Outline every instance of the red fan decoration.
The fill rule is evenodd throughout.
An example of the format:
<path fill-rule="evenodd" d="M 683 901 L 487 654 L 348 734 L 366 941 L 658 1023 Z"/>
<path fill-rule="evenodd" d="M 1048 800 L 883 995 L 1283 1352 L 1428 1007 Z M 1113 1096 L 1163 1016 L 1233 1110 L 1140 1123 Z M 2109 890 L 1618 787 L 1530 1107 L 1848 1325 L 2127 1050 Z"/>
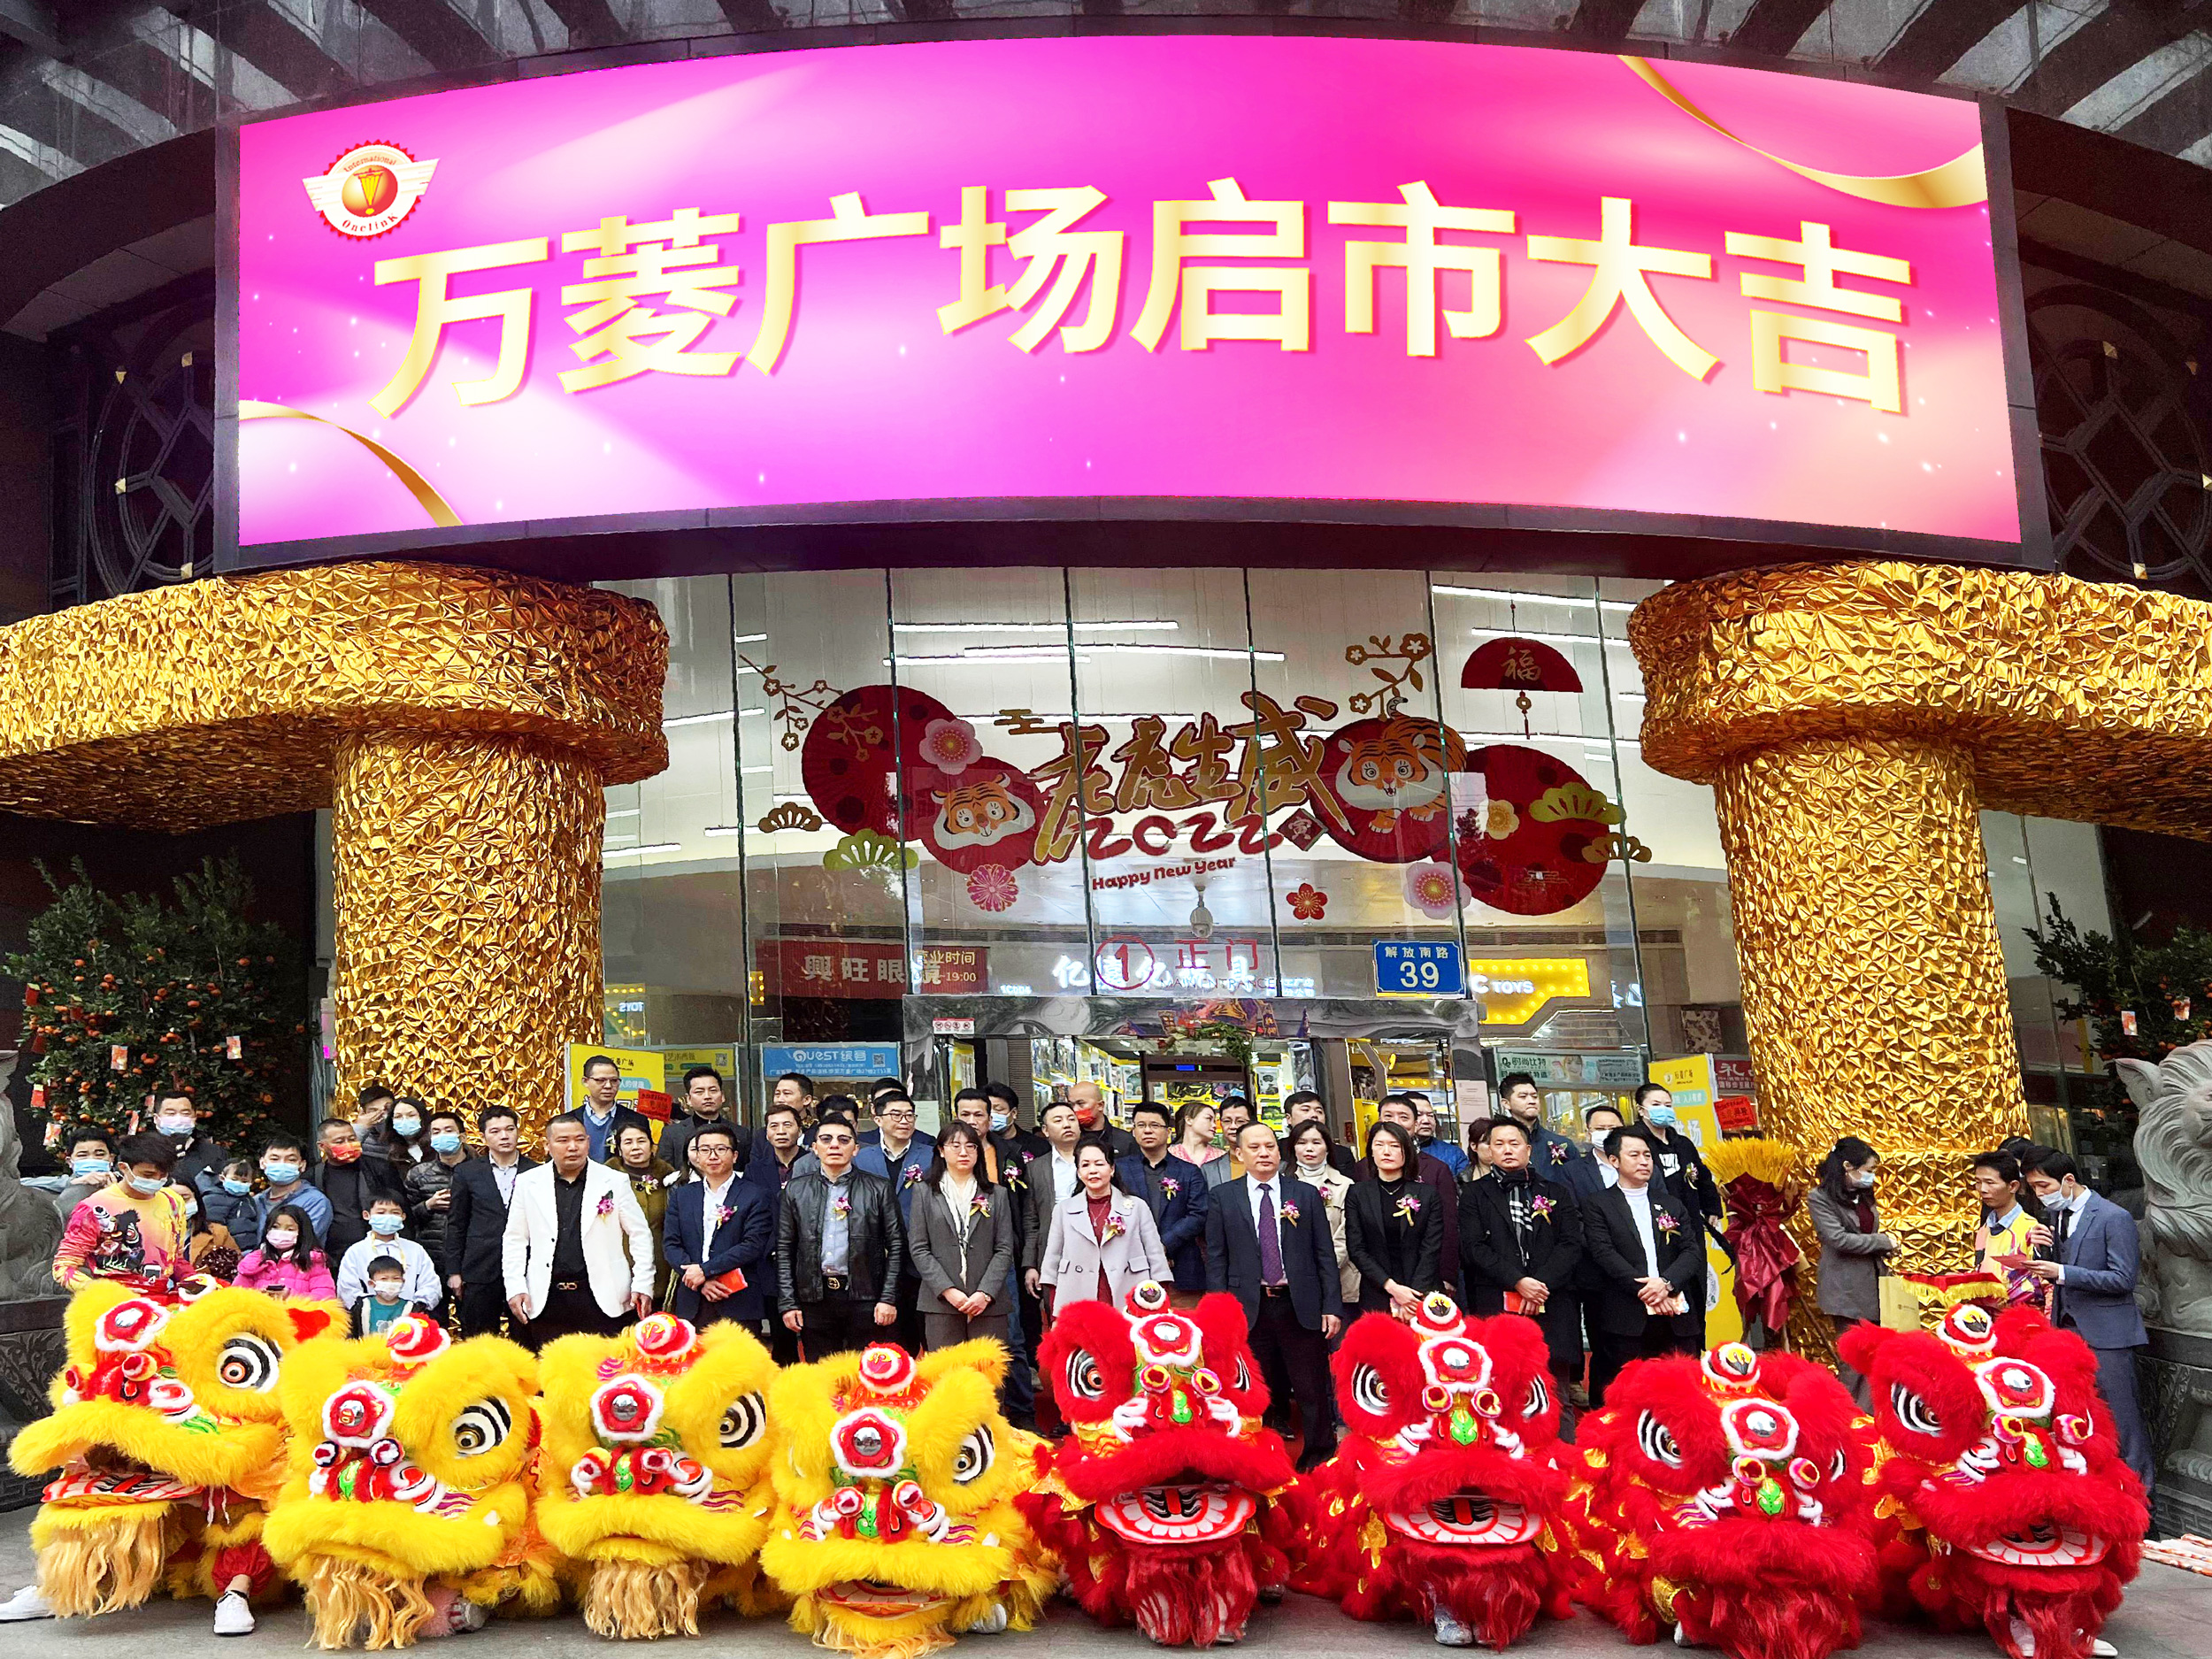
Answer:
<path fill-rule="evenodd" d="M 1530 691 L 1580 693 L 1584 687 L 1578 673 L 1570 660 L 1553 647 L 1530 639 L 1510 636 L 1491 640 L 1471 654 L 1462 672 L 1462 688 L 1475 690 L 1512 690 L 1517 693 L 1516 706 L 1524 718 L 1525 736 L 1529 735 Z"/>

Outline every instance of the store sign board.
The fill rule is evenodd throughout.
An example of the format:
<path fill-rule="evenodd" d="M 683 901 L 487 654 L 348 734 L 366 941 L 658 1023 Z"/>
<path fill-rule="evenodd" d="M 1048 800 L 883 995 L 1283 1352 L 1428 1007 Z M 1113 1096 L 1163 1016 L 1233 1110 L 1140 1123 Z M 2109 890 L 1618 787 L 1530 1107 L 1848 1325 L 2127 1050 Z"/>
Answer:
<path fill-rule="evenodd" d="M 1420 998 L 1465 995 L 1468 987 L 1462 949 L 1456 941 L 1376 941 L 1372 945 L 1376 995 L 1386 998 Z"/>
<path fill-rule="evenodd" d="M 869 941 L 778 939 L 760 941 L 756 948 L 757 966 L 768 995 L 877 1000 L 896 998 L 909 994 L 910 952 L 901 944 Z M 918 958 L 918 980 L 910 988 L 918 995 L 979 994 L 988 992 L 988 947 L 923 947 L 912 954 Z"/>
<path fill-rule="evenodd" d="M 567 1108 L 573 1110 L 583 1102 L 583 1068 L 591 1058 L 603 1056 L 615 1062 L 621 1073 L 616 1098 L 622 1104 L 636 1108 L 641 1092 L 664 1092 L 665 1068 L 660 1051 L 572 1042 L 566 1046 Z"/>
<path fill-rule="evenodd" d="M 445 526 L 493 534 L 652 514 L 656 529 L 849 516 L 854 503 L 968 501 L 984 514 L 1097 516 L 1112 499 L 1363 503 L 1386 521 L 1473 503 L 1547 510 L 1546 523 L 1624 527 L 1617 512 L 1960 537 L 2016 558 L 2022 541 L 1978 106 L 1839 80 L 1587 53 L 1437 42 L 1203 36 L 970 41 L 730 55 L 526 79 L 256 122 L 241 129 L 235 202 L 237 541 L 246 549 Z"/>
<path fill-rule="evenodd" d="M 815 1079 L 818 1084 L 830 1080 L 852 1081 L 901 1074 L 900 1051 L 896 1044 L 831 1043 L 810 1045 L 766 1045 L 759 1050 L 764 1080 L 771 1081 L 785 1072 L 798 1071 Z"/>
<path fill-rule="evenodd" d="M 1538 1053 L 1498 1049 L 1493 1054 L 1497 1074 L 1502 1077 L 1518 1071 L 1528 1072 L 1542 1088 L 1631 1089 L 1645 1079 L 1642 1059 L 1635 1053 Z"/>

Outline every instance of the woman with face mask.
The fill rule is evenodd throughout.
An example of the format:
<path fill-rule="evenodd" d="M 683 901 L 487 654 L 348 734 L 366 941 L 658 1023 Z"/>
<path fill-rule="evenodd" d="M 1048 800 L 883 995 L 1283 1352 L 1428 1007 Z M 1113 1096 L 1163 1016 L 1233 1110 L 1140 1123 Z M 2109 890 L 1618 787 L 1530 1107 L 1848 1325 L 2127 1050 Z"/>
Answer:
<path fill-rule="evenodd" d="M 317 1247 L 313 1225 L 304 1210 L 294 1205 L 280 1206 L 269 1217 L 260 1246 L 242 1258 L 234 1283 L 239 1287 L 258 1289 L 282 1300 L 335 1301 L 336 1293 L 327 1259 Z"/>
<path fill-rule="evenodd" d="M 1854 1325 L 1880 1320 L 1879 1271 L 1884 1259 L 1897 1253 L 1897 1240 L 1879 1229 L 1874 1191 L 1880 1155 L 1865 1141 L 1849 1135 L 1839 1141 L 1820 1166 L 1816 1184 L 1808 1199 L 1808 1210 L 1821 1245 L 1816 1305 L 1830 1317 L 1839 1334 Z M 1863 1409 L 1871 1409 L 1868 1382 L 1861 1373 L 1839 1363 L 1839 1375 Z"/>
<path fill-rule="evenodd" d="M 362 1131 L 357 1119 L 357 1132 L 360 1133 L 365 1155 L 388 1161 L 397 1176 L 431 1159 L 434 1155 L 431 1148 L 426 1110 L 419 1101 L 400 1096 L 392 1101 L 386 1119 Z"/>
<path fill-rule="evenodd" d="M 195 1206 L 187 1192 L 171 1183 L 177 1156 L 174 1141 L 166 1135 L 142 1133 L 125 1137 L 117 1147 L 117 1178 L 81 1202 L 69 1218 L 53 1264 L 53 1279 L 65 1289 L 73 1289 L 91 1278 L 112 1278 L 158 1283 L 188 1272 Z"/>

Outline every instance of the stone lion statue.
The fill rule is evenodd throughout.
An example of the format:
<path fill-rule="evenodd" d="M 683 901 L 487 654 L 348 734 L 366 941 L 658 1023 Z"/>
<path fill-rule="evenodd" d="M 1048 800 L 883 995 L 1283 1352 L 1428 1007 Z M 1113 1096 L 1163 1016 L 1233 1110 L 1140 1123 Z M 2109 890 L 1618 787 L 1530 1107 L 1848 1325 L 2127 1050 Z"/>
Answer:
<path fill-rule="evenodd" d="M 2212 1041 L 2179 1047 L 2157 1065 L 2124 1058 L 2114 1064 L 2140 1115 L 2133 1148 L 2145 1178 L 2146 1210 L 2143 1225 L 2157 1301 L 2148 1315 L 2158 1325 L 2192 1334 L 2212 1337 Z"/>

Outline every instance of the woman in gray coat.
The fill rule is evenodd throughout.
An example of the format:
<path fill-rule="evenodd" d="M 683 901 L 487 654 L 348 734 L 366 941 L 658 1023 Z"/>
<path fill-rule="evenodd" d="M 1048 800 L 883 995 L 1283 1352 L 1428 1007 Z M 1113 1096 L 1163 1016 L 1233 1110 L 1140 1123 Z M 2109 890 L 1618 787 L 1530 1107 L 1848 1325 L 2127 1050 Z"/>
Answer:
<path fill-rule="evenodd" d="M 1012 1211 L 1005 1189 L 988 1179 L 982 1136 L 971 1125 L 956 1120 L 945 1126 L 937 1143 L 935 1158 L 914 1197 L 909 1218 L 909 1250 L 919 1284 L 915 1307 L 923 1314 L 925 1346 L 933 1350 L 975 1337 L 1007 1341 L 1009 1320 L 1004 1294 L 1014 1251 Z"/>
<path fill-rule="evenodd" d="M 1898 1251 L 1897 1240 L 1880 1230 L 1872 1193 L 1879 1156 L 1868 1142 L 1848 1135 L 1839 1140 L 1819 1168 L 1818 1183 L 1808 1198 L 1809 1211 L 1822 1248 L 1817 1272 L 1817 1306 L 1831 1317 L 1839 1335 L 1855 1324 L 1880 1320 L 1879 1274 L 1881 1259 Z M 1839 1362 L 1839 1375 L 1862 1407 L 1871 1409 L 1869 1386 L 1863 1375 Z"/>

